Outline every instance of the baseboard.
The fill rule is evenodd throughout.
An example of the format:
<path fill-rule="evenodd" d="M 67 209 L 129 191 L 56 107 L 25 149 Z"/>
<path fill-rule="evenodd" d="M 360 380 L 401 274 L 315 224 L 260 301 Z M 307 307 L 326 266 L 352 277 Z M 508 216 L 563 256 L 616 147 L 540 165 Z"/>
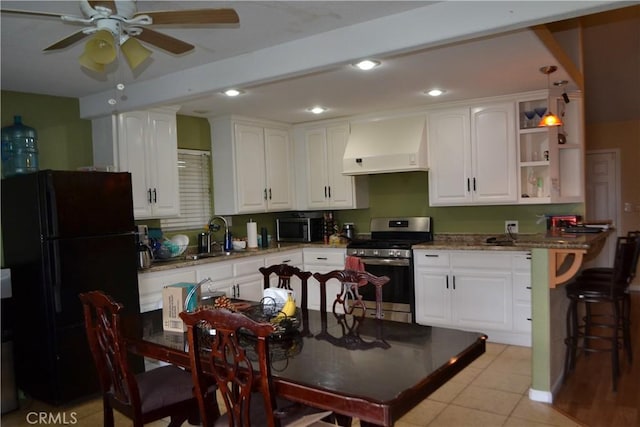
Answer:
<path fill-rule="evenodd" d="M 552 403 L 553 401 L 553 396 L 551 392 L 547 391 L 535 390 L 530 388 L 529 391 L 529 399 L 533 401 L 541 402 L 546 403 Z"/>

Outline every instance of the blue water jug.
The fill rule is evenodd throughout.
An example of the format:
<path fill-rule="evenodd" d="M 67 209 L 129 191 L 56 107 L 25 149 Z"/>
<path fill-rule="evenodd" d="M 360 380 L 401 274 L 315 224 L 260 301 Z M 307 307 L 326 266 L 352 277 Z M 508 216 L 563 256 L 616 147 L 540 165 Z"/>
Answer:
<path fill-rule="evenodd" d="M 4 177 L 20 174 L 35 172 L 38 170 L 38 162 L 37 133 L 35 129 L 23 124 L 21 116 L 14 116 L 14 125 L 3 127 L 1 131 L 1 147 L 2 173 Z"/>

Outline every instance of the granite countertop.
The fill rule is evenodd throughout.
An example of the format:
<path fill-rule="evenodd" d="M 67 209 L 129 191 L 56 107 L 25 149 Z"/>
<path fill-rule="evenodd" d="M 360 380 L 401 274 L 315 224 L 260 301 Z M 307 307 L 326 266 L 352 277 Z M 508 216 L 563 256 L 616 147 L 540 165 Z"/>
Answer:
<path fill-rule="evenodd" d="M 515 240 L 511 240 L 508 235 L 466 234 L 438 234 L 434 236 L 434 241 L 424 244 L 414 245 L 413 249 L 469 250 L 521 251 L 536 248 L 561 249 L 588 249 L 601 239 L 605 239 L 613 230 L 596 233 L 578 233 L 574 234 L 562 233 L 518 234 Z M 488 238 L 495 238 L 496 243 L 487 243 Z"/>
<path fill-rule="evenodd" d="M 273 245 L 267 248 L 248 249 L 236 251 L 231 251 L 228 255 L 222 254 L 217 256 L 194 259 L 190 259 L 191 251 L 188 249 L 186 255 L 166 260 L 154 261 L 151 267 L 146 269 L 139 269 L 138 272 L 143 274 L 148 273 L 168 270 L 230 260 L 235 260 L 247 257 L 256 256 L 262 256 L 270 254 L 275 254 L 289 250 L 309 247 L 322 248 L 346 248 L 346 243 L 342 243 L 330 245 L 322 243 L 287 243 L 281 242 Z"/>
<path fill-rule="evenodd" d="M 606 238 L 613 230 L 596 233 L 572 234 L 555 233 L 527 234 L 518 234 L 514 242 L 505 234 L 436 234 L 432 242 L 414 245 L 412 249 L 459 250 L 514 251 L 526 251 L 535 248 L 564 249 L 588 249 L 601 240 Z M 310 248 L 346 248 L 347 244 L 343 243 L 328 245 L 321 242 L 317 243 L 278 243 L 268 248 L 261 248 L 233 251 L 228 255 L 224 255 L 195 259 L 190 259 L 188 255 L 165 261 L 155 261 L 150 268 L 137 271 L 141 274 L 149 273 L 230 260 L 235 260 L 246 257 L 274 254 L 294 249 Z M 487 243 L 488 238 L 495 238 L 497 243 Z"/>

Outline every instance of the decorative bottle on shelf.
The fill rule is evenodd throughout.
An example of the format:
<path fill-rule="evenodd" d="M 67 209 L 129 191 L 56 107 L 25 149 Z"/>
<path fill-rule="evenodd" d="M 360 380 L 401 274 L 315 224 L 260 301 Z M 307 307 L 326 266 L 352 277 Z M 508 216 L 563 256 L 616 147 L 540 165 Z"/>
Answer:
<path fill-rule="evenodd" d="M 11 126 L 3 127 L 1 131 L 1 145 L 2 173 L 5 178 L 12 175 L 29 173 L 38 171 L 38 160 L 37 133 L 35 129 L 23 124 L 21 116 L 14 116 L 14 124 Z"/>

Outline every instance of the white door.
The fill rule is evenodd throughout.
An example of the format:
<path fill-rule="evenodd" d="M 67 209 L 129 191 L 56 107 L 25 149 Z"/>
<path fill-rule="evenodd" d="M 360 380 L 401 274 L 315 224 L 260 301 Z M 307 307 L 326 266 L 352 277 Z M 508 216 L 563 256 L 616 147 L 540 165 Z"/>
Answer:
<path fill-rule="evenodd" d="M 618 150 L 595 150 L 587 153 L 586 158 L 586 220 L 613 220 L 616 227 L 620 227 L 620 218 L 619 209 L 621 197 L 620 190 L 619 155 Z M 610 234 L 605 246 L 597 257 L 586 266 L 591 267 L 612 267 L 615 251 L 615 237 Z"/>

